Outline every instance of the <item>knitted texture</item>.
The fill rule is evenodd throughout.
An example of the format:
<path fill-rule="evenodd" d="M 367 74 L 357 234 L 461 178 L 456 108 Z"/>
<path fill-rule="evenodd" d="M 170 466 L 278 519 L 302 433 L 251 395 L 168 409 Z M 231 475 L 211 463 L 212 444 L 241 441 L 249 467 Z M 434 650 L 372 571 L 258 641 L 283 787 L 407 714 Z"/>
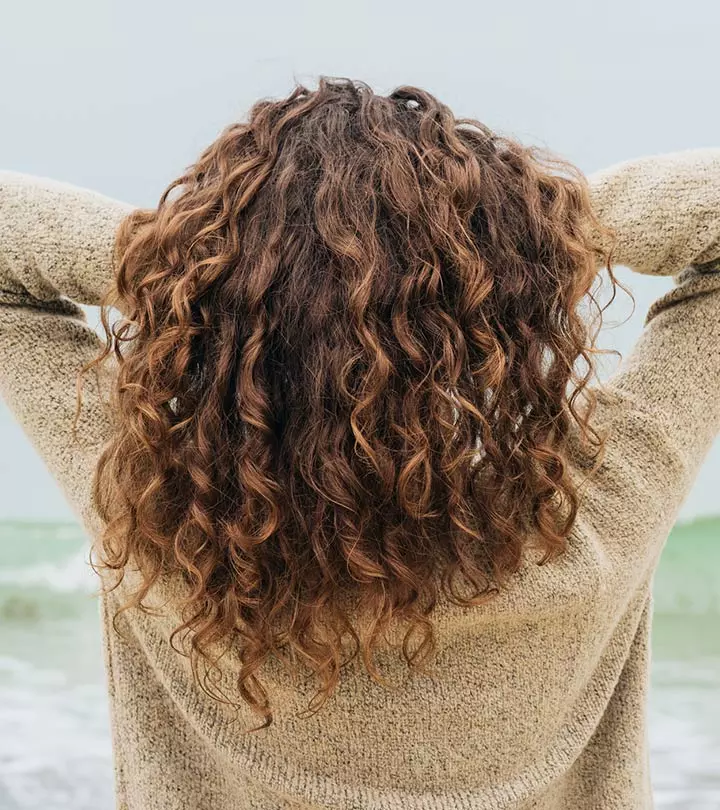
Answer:
<path fill-rule="evenodd" d="M 675 286 L 652 305 L 640 340 L 600 394 L 595 426 L 609 435 L 602 465 L 583 489 L 582 506 L 565 555 L 541 568 L 529 559 L 502 593 L 486 606 L 468 609 L 441 602 L 436 611 L 438 648 L 434 677 L 412 675 L 397 653 L 379 652 L 379 664 L 394 688 L 378 687 L 357 664 L 350 665 L 331 701 L 312 719 L 297 718 L 313 691 L 313 683 L 294 685 L 288 673 L 269 663 L 263 676 L 277 710 L 271 728 L 248 735 L 258 718 L 211 699 L 194 684 L 187 660 L 172 650 L 167 639 L 177 623 L 178 583 L 163 580 L 151 594 L 159 615 L 123 612 L 114 631 L 111 620 L 123 598 L 123 589 L 99 598 L 110 699 L 118 807 L 122 810 L 260 810 L 327 808 L 347 810 L 626 810 L 652 807 L 646 731 L 652 579 L 660 554 L 684 498 L 720 426 L 720 151 L 705 149 L 645 158 L 617 165 L 590 177 L 593 201 L 601 220 L 617 230 L 614 261 L 644 273 L 675 276 Z M 100 342 L 78 304 L 98 304 L 113 275 L 112 244 L 117 224 L 132 207 L 88 190 L 23 174 L 0 172 L 0 392 L 64 491 L 90 536 L 100 531 L 90 496 L 93 467 L 110 426 L 103 398 L 114 368 L 86 381 L 80 419 L 74 432 L 77 370 L 98 353 Z M 589 464 L 578 442 L 570 460 L 579 477 Z M 225 665 L 229 674 L 239 664 L 230 652 Z"/>

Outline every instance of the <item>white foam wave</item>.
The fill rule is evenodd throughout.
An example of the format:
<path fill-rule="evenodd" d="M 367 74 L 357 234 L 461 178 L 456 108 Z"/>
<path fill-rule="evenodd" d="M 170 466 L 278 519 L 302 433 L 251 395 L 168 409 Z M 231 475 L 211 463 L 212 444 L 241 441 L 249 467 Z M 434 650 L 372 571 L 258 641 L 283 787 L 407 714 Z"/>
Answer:
<path fill-rule="evenodd" d="M 83 548 L 64 561 L 53 563 L 38 563 L 23 567 L 0 568 L 0 586 L 15 586 L 45 588 L 56 592 L 67 593 L 77 592 L 84 593 L 91 593 L 97 590 L 98 585 L 96 575 L 89 564 L 86 549 Z"/>

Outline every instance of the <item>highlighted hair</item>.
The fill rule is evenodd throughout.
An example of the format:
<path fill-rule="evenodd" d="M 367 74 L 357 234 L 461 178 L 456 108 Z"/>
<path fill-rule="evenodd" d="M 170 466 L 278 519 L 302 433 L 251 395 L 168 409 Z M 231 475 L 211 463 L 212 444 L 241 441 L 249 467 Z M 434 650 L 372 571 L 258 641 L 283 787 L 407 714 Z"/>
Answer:
<path fill-rule="evenodd" d="M 319 687 L 310 709 L 316 712 L 338 684 L 347 639 L 373 678 L 383 681 L 372 656 L 393 621 L 408 623 L 402 653 L 411 667 L 424 668 L 435 649 L 432 611 L 441 594 L 461 605 L 477 605 L 501 589 L 533 545 L 546 563 L 563 551 L 577 512 L 579 494 L 568 473 L 565 448 L 573 427 L 598 447 L 602 441 L 590 429 L 594 343 L 602 311 L 591 293 L 599 262 L 591 239 L 594 223 L 586 181 L 575 168 L 454 114 L 428 92 L 407 86 L 381 97 L 360 82 L 322 79 L 316 91 L 299 86 L 284 100 L 257 102 L 245 123 L 233 124 L 164 192 L 156 209 L 131 212 L 117 232 L 118 280 L 102 311 L 108 342 L 96 365 L 115 355 L 119 365 L 112 396 L 116 427 L 96 469 L 95 501 L 106 527 L 99 564 L 120 573 L 131 563 L 142 575 L 128 605 L 140 608 L 160 576 L 181 576 L 188 587 L 179 631 L 191 639 L 192 661 L 210 663 L 214 644 L 232 642 L 241 651 L 238 693 L 267 724 L 272 721 L 271 697 L 263 686 L 261 667 L 268 656 L 312 670 Z M 598 316 L 590 321 L 579 312 L 589 301 Z M 110 306 L 119 308 L 123 318 L 110 324 Z M 370 621 L 356 622 L 361 606 Z"/>

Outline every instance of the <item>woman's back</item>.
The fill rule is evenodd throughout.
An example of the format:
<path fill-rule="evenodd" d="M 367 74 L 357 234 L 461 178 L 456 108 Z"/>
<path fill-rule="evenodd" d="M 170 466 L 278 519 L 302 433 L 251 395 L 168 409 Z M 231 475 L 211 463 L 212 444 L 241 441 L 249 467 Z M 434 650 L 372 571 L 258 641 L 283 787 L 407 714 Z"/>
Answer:
<path fill-rule="evenodd" d="M 651 805 L 644 725 L 652 574 L 678 508 L 720 424 L 720 275 L 711 269 L 720 257 L 720 150 L 701 150 L 634 161 L 593 176 L 588 191 L 580 178 L 545 169 L 533 153 L 477 127 L 466 134 L 429 95 L 403 90 L 393 100 L 400 122 L 384 120 L 392 106 L 329 87 L 326 144 L 309 143 L 301 127 L 289 142 L 279 136 L 319 105 L 312 95 L 258 108 L 264 126 L 229 131 L 185 177 L 187 193 L 142 213 L 93 193 L 12 173 L 0 176 L 0 240 L 2 391 L 95 538 L 108 568 L 125 572 L 121 584 L 101 596 L 120 807 L 625 808 Z M 655 304 L 639 344 L 606 388 L 591 388 L 574 363 L 592 360 L 592 329 L 577 313 L 609 248 L 614 261 L 648 274 L 679 275 L 677 286 Z M 102 349 L 74 302 L 100 304 L 116 274 L 129 351 L 91 367 L 75 425 L 76 373 Z M 376 152 L 344 150 L 346 132 Z M 112 390 L 115 410 L 100 401 Z"/>

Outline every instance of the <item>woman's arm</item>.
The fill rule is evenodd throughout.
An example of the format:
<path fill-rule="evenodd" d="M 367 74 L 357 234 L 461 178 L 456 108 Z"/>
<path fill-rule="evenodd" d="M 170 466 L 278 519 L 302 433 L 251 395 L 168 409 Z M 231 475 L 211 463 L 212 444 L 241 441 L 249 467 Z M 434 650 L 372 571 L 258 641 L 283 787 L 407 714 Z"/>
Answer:
<path fill-rule="evenodd" d="M 642 336 L 609 383 L 609 388 L 657 421 L 665 437 L 682 461 L 684 474 L 676 489 L 680 496 L 694 476 L 720 429 L 720 149 L 705 149 L 666 154 L 623 163 L 589 176 L 595 210 L 603 223 L 617 231 L 613 261 L 644 274 L 675 276 L 675 287 L 651 306 Z"/>
<path fill-rule="evenodd" d="M 0 172 L 0 392 L 86 526 L 91 529 L 94 520 L 90 506 L 90 488 L 94 462 L 110 427 L 102 400 L 103 383 L 96 375 L 88 374 L 83 389 L 83 404 L 75 432 L 73 426 L 76 409 L 77 372 L 96 355 L 102 343 L 77 304 L 98 305 L 111 282 L 113 273 L 113 241 L 119 222 L 133 207 L 96 193 L 67 184 L 13 172 Z"/>
<path fill-rule="evenodd" d="M 95 379 L 86 382 L 76 439 L 72 432 L 78 370 L 96 354 L 101 344 L 76 303 L 98 304 L 112 279 L 112 242 L 119 222 L 133 207 L 84 189 L 39 178 L 8 172 L 0 174 L 0 391 L 83 519 L 89 518 L 89 486 L 94 461 L 109 428 Z M 677 287 L 652 306 L 643 335 L 609 386 L 656 416 L 693 469 L 698 466 L 720 428 L 720 273 L 702 273 L 688 266 L 720 260 L 720 150 L 695 150 L 627 162 L 590 176 L 594 206 L 602 222 L 616 230 L 615 262 L 644 273 L 677 276 Z"/>

